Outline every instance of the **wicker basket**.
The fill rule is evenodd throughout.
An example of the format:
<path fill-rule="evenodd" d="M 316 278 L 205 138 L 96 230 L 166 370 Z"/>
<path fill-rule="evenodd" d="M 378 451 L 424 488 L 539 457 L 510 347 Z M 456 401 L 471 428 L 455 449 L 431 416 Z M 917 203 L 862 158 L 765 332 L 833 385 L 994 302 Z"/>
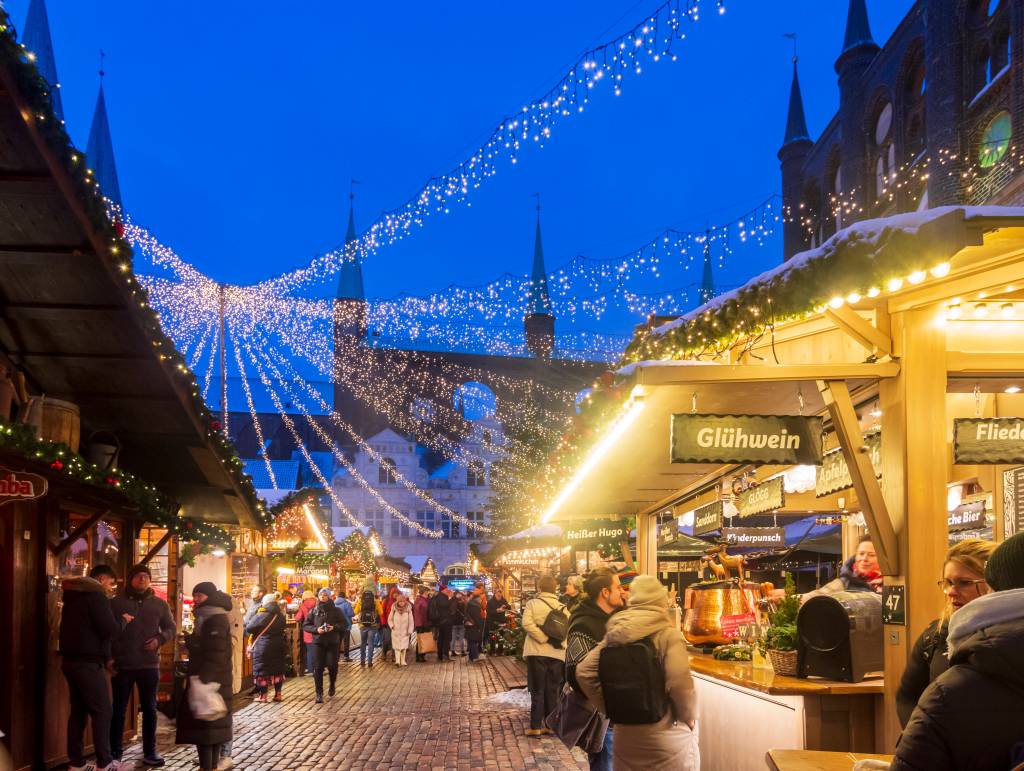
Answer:
<path fill-rule="evenodd" d="M 787 676 L 797 676 L 797 650 L 786 651 L 770 649 L 767 653 L 776 674 Z"/>

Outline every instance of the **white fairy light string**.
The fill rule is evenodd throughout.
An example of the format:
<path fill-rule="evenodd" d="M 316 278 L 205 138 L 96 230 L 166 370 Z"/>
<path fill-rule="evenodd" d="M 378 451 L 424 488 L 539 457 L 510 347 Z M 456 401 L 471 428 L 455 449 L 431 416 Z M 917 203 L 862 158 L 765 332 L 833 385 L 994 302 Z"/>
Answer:
<path fill-rule="evenodd" d="M 268 454 L 265 440 L 255 407 L 246 371 L 242 359 L 237 336 L 232 334 L 233 348 L 248 407 L 259 447 L 261 456 L 264 461 L 273 490 L 279 489 L 271 461 Z"/>

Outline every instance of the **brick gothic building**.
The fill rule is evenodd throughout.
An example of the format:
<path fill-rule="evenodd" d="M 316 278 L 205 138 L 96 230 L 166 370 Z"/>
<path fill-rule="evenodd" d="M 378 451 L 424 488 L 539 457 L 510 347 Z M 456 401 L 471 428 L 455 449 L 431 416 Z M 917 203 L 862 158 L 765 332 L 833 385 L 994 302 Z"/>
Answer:
<path fill-rule="evenodd" d="M 795 64 L 784 141 L 779 153 L 784 202 L 793 215 L 784 230 L 784 258 L 816 245 L 853 220 L 952 204 L 1024 204 L 1024 175 L 1014 173 L 1016 164 L 1000 162 L 1017 151 L 1024 122 L 1024 70 L 1021 65 L 1024 39 L 1024 2 L 1020 0 L 918 0 L 887 42 L 881 47 L 873 40 L 865 0 L 850 0 L 844 40 L 835 64 L 840 95 L 839 110 L 814 142 L 808 132 Z M 927 170 L 927 182 L 898 188 L 894 200 L 877 203 L 881 189 Z M 837 212 L 836 199 L 854 203 L 851 215 Z"/>

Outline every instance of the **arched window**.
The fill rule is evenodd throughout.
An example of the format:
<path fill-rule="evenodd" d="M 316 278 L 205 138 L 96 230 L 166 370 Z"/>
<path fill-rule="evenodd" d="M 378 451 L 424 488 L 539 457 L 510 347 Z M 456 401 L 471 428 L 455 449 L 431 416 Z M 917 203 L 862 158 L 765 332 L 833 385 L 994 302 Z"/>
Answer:
<path fill-rule="evenodd" d="M 875 171 L 876 197 L 880 199 L 889 197 L 891 184 L 895 181 L 896 171 L 896 162 L 895 145 L 893 141 L 893 108 L 891 102 L 886 102 L 884 106 L 879 110 L 874 123 L 873 137 L 875 148 Z"/>
<path fill-rule="evenodd" d="M 378 483 L 382 485 L 392 485 L 396 484 L 395 463 L 392 458 L 382 458 L 378 470 Z"/>
<path fill-rule="evenodd" d="M 1009 112 L 1003 111 L 992 118 L 982 134 L 978 150 L 978 164 L 983 169 L 990 169 L 1003 160 L 1007 153 L 1012 136 L 1012 120 Z"/>
<path fill-rule="evenodd" d="M 478 461 L 472 461 L 467 468 L 467 487 L 481 487 L 486 485 L 485 469 L 482 463 Z"/>
<path fill-rule="evenodd" d="M 486 385 L 475 381 L 469 381 L 459 386 L 455 394 L 455 408 L 468 420 L 478 420 L 490 417 L 495 414 L 497 406 L 495 393 Z"/>
<path fill-rule="evenodd" d="M 906 77 L 902 94 L 903 98 L 905 118 L 904 125 L 904 150 L 903 158 L 906 163 L 912 163 L 922 154 L 926 146 L 925 100 L 927 85 L 923 45 L 919 45 L 911 55 L 906 70 Z"/>

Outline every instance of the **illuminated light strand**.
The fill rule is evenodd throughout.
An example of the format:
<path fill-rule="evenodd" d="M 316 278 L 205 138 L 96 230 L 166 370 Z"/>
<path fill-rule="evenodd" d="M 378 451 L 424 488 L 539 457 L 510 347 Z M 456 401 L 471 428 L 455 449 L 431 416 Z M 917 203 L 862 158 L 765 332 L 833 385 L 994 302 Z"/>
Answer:
<path fill-rule="evenodd" d="M 260 351 L 263 361 L 296 407 L 304 416 L 311 427 L 330 449 L 336 459 L 357 483 L 375 499 L 391 516 L 424 535 L 436 538 L 443 536 L 443 530 L 430 530 L 404 515 L 382 496 L 378 490 L 371 485 L 348 459 L 332 437 L 312 418 L 304 404 L 287 385 L 285 380 L 266 352 Z M 251 356 L 253 350 L 248 349 Z"/>
<path fill-rule="evenodd" d="M 279 356 L 272 346 L 269 353 L 276 355 L 292 376 L 292 380 L 304 388 L 337 427 L 343 431 L 378 464 L 383 464 L 386 460 L 367 441 L 324 400 L 321 393 L 311 384 L 292 369 L 286 358 Z M 440 513 L 483 533 L 490 532 L 490 528 L 465 517 L 443 505 L 402 474 L 396 467 L 392 466 L 391 471 L 397 482 Z M 291 390 L 285 389 L 291 395 Z M 265 351 L 263 356 L 268 357 Z M 320 426 L 314 423 L 317 429 Z"/>
<path fill-rule="evenodd" d="M 219 332 L 219 328 L 215 328 L 211 346 L 207 369 L 202 394 L 204 401 L 207 401 L 213 375 L 216 357 L 218 350 Z"/>
<path fill-rule="evenodd" d="M 587 50 L 547 93 L 505 117 L 481 146 L 451 171 L 431 178 L 421 190 L 399 207 L 383 213 L 357 240 L 353 248 L 341 247 L 316 258 L 306 267 L 261 284 L 277 292 L 291 291 L 304 284 L 322 280 L 338 271 L 344 261 L 367 255 L 381 247 L 404 238 L 412 229 L 423 225 L 425 218 L 435 213 L 448 213 L 452 205 L 466 200 L 470 192 L 497 173 L 497 163 L 503 156 L 515 165 L 524 145 L 543 147 L 552 134 L 552 128 L 561 120 L 583 112 L 596 88 L 607 79 L 615 96 L 620 95 L 626 78 L 641 75 L 645 62 L 674 61 L 678 58 L 672 49 L 674 43 L 685 39 L 682 24 L 699 20 L 699 0 L 667 0 L 624 33 L 605 43 Z M 724 0 L 715 0 L 720 14 L 725 12 Z"/>
<path fill-rule="evenodd" d="M 291 434 L 297 446 L 321 485 L 338 509 L 348 520 L 352 526 L 359 528 L 365 527 L 336 495 L 330 482 L 325 478 L 306 447 L 298 433 L 291 418 L 284 409 L 283 405 L 258 361 L 249 351 L 250 357 L 256 365 L 261 382 L 262 382 L 280 414 L 285 425 Z"/>
<path fill-rule="evenodd" d="M 232 340 L 235 357 L 243 385 L 245 395 L 262 457 L 264 461 L 273 489 L 278 489 L 278 485 L 259 421 L 244 365 L 242 359 L 237 335 L 233 335 Z"/>

